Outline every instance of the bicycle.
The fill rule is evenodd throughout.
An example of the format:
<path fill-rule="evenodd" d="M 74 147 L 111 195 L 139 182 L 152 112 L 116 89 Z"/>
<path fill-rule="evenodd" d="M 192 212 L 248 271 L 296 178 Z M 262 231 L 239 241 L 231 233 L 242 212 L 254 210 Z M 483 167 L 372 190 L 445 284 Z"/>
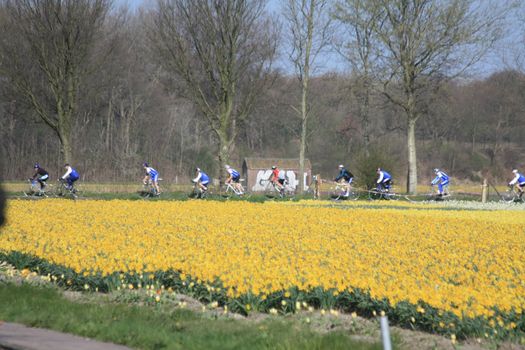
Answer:
<path fill-rule="evenodd" d="M 226 196 L 229 197 L 233 195 L 240 197 L 245 195 L 245 190 L 241 183 L 240 182 L 244 181 L 245 180 L 241 179 L 238 185 L 240 185 L 237 187 L 235 183 L 225 183 L 225 189 L 224 191 Z"/>
<path fill-rule="evenodd" d="M 145 183 L 143 183 L 143 187 L 141 191 L 139 191 L 139 193 L 143 198 L 147 198 L 156 197 L 160 196 L 160 191 L 159 193 L 153 184 L 154 183 L 150 180 L 149 180 Z"/>
<path fill-rule="evenodd" d="M 368 192 L 369 200 L 399 200 L 399 196 L 394 192 L 392 186 L 385 187 L 384 185 L 378 184 L 379 185 L 375 188 L 377 189 L 369 190 Z"/>
<path fill-rule="evenodd" d="M 43 190 L 40 185 L 40 184 L 37 179 L 28 179 L 29 183 L 29 190 L 27 191 L 23 191 L 24 196 L 29 197 L 39 198 L 48 197 L 48 193 L 47 188 L 52 185 L 47 185 Z"/>
<path fill-rule="evenodd" d="M 78 189 L 74 187 L 74 185 L 69 186 L 65 179 L 57 179 L 58 183 L 59 183 L 56 189 L 55 194 L 57 197 L 64 197 L 71 196 L 71 198 L 76 199 L 78 198 L 80 193 Z"/>
<path fill-rule="evenodd" d="M 359 197 L 358 193 L 357 193 L 351 185 L 351 184 L 346 183 L 334 182 L 335 186 L 330 188 L 332 191 L 331 196 L 332 200 L 338 201 L 339 200 L 357 200 Z"/>
<path fill-rule="evenodd" d="M 209 194 L 207 186 L 205 190 L 200 187 L 198 182 L 195 182 L 193 188 L 193 189 L 189 196 L 190 198 L 199 199 L 204 199 L 208 198 L 208 194 Z"/>
<path fill-rule="evenodd" d="M 286 196 L 287 192 L 286 188 L 287 182 L 286 180 L 282 186 L 281 186 L 276 182 L 272 181 L 269 179 L 261 179 L 258 183 L 264 188 L 264 192 L 268 194 L 271 193 L 276 192 L 277 194 L 280 198 L 284 198 Z"/>
<path fill-rule="evenodd" d="M 448 184 L 443 186 L 443 193 L 439 193 L 434 187 L 435 186 L 430 186 L 430 190 L 427 196 L 427 200 L 440 201 L 450 198 L 451 195 L 448 188 Z"/>
<path fill-rule="evenodd" d="M 524 202 L 523 195 L 523 193 L 519 191 L 519 189 L 514 185 L 510 185 L 507 190 L 502 196 L 502 201 L 506 202 L 507 203 L 515 203 Z"/>

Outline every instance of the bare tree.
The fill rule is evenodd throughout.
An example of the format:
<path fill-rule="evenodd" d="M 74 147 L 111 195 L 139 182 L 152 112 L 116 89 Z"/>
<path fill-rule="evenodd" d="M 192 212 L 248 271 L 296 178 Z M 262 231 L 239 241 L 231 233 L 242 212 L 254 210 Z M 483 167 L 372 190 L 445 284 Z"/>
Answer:
<path fill-rule="evenodd" d="M 298 80 L 301 86 L 301 99 L 299 108 L 293 107 L 300 117 L 301 122 L 299 160 L 299 191 L 303 193 L 305 188 L 304 179 L 304 164 L 306 149 L 306 141 L 308 133 L 308 122 L 310 118 L 311 111 L 311 104 L 308 97 L 310 76 L 315 69 L 315 61 L 320 52 L 330 43 L 331 37 L 331 19 L 328 13 L 329 0 L 288 0 L 284 9 L 284 15 L 287 21 L 290 35 L 291 49 L 290 58 L 294 65 Z"/>
<path fill-rule="evenodd" d="M 72 162 L 72 130 L 77 112 L 79 88 L 84 77 L 89 71 L 89 60 L 99 38 L 106 17 L 111 6 L 111 0 L 2 0 L 1 5 L 4 12 L 4 21 L 2 21 L 2 30 L 10 35 L 4 35 L 0 43 L 0 73 L 8 78 L 9 82 L 33 109 L 36 115 L 54 131 L 60 141 L 63 161 Z"/>
<path fill-rule="evenodd" d="M 491 4 L 491 0 L 367 0 L 362 2 L 370 16 L 379 12 L 378 23 L 374 26 L 382 64 L 387 69 L 382 77 L 384 95 L 393 103 L 402 108 L 406 115 L 407 127 L 408 167 L 407 189 L 409 193 L 417 193 L 416 123 L 422 114 L 418 107 L 421 96 L 425 95 L 432 86 L 439 86 L 435 80 L 449 79 L 460 74 L 480 60 L 501 34 L 499 29 L 508 5 Z"/>
<path fill-rule="evenodd" d="M 355 80 L 353 94 L 357 101 L 357 113 L 361 123 L 361 131 L 363 142 L 365 156 L 369 156 L 370 138 L 370 125 L 371 101 L 373 96 L 375 79 L 374 75 L 380 67 L 377 66 L 379 54 L 375 36 L 376 30 L 376 26 L 381 24 L 379 20 L 382 13 L 380 8 L 368 8 L 366 0 L 345 0 L 337 2 L 333 15 L 336 20 L 344 25 L 340 38 L 334 42 L 337 51 L 350 63 Z"/>
<path fill-rule="evenodd" d="M 228 162 L 235 145 L 235 140 L 238 133 L 238 122 L 247 117 L 263 84 L 275 52 L 276 43 L 274 35 L 270 28 L 274 27 L 269 19 L 264 16 L 265 0 L 158 0 L 154 15 L 154 22 L 150 29 L 152 47 L 164 69 L 185 83 L 184 93 L 204 116 L 218 139 L 218 158 L 221 168 Z"/>

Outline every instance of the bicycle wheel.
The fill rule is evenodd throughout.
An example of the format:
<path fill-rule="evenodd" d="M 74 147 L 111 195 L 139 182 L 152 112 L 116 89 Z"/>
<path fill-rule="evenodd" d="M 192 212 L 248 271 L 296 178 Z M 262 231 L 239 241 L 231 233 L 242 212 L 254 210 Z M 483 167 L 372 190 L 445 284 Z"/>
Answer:
<path fill-rule="evenodd" d="M 517 193 L 513 190 L 507 190 L 502 196 L 502 201 L 506 202 L 507 203 L 511 203 L 515 202 L 519 200 L 519 197 Z"/>

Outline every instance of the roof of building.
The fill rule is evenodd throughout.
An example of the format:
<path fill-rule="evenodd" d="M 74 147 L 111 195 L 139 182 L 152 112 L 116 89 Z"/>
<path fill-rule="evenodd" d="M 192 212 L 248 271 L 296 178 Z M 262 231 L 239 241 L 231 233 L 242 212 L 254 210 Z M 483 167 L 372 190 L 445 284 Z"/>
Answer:
<path fill-rule="evenodd" d="M 280 158 L 263 158 L 249 157 L 244 159 L 244 163 L 248 169 L 270 169 L 274 164 L 279 168 L 290 170 L 299 169 L 299 158 L 291 158 L 286 159 Z M 309 159 L 305 159 L 305 163 L 304 164 L 305 170 L 311 169 L 311 164 Z"/>

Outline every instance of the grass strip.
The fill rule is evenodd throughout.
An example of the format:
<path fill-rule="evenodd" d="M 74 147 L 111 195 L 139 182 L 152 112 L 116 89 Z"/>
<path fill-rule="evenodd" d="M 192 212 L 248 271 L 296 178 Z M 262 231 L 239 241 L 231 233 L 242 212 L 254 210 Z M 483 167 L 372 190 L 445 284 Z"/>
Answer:
<path fill-rule="evenodd" d="M 35 327 L 46 328 L 142 349 L 364 349 L 380 349 L 381 345 L 357 342 L 342 332 L 334 332 L 322 334 L 310 330 L 307 326 L 296 321 L 282 319 L 271 319 L 256 323 L 229 319 L 216 319 L 189 310 L 104 303 L 77 303 L 66 299 L 54 288 L 9 284 L 1 283 L 0 288 L 0 319 L 10 322 L 16 322 Z"/>

